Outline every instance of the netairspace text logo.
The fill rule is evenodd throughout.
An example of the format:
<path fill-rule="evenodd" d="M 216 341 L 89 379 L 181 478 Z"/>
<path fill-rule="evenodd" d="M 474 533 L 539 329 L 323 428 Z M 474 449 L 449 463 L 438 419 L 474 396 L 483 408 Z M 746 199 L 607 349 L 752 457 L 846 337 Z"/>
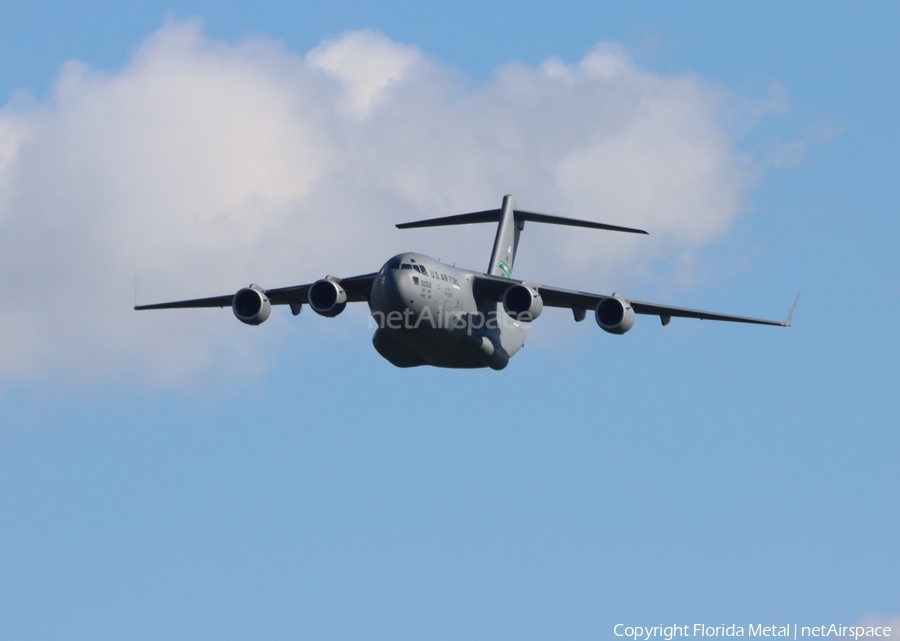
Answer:
<path fill-rule="evenodd" d="M 853 639 L 868 638 L 890 638 L 892 629 L 888 626 L 847 626 L 835 624 L 814 626 L 801 626 L 797 624 L 775 625 L 751 624 L 746 626 L 733 624 L 713 626 L 702 624 L 682 625 L 631 626 L 619 623 L 614 626 L 614 636 L 646 641 L 657 639 L 668 641 L 678 638 L 691 637 L 766 637 L 795 639 L 802 638 L 849 638 Z"/>
<path fill-rule="evenodd" d="M 484 330 L 493 330 L 519 327 L 519 322 L 527 323 L 533 321 L 533 315 L 528 312 L 520 312 L 515 320 L 506 313 L 493 311 L 488 313 L 438 309 L 434 313 L 429 306 L 425 306 L 420 313 L 408 308 L 403 311 L 396 310 L 386 313 L 379 311 L 371 311 L 367 327 L 375 326 L 380 329 L 401 330 L 413 330 L 422 327 L 429 329 L 464 330 L 470 336 Z"/>

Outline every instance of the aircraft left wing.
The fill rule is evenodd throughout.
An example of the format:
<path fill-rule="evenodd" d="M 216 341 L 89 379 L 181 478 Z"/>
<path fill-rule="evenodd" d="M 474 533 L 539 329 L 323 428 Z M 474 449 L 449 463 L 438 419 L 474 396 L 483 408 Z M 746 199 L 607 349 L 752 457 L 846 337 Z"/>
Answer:
<path fill-rule="evenodd" d="M 693 318 L 703 320 L 712 320 L 787 327 L 790 326 L 799 298 L 799 293 L 786 320 L 780 321 L 755 318 L 672 306 L 632 300 L 618 295 L 610 296 L 564 289 L 485 274 L 475 275 L 475 289 L 482 295 L 500 302 L 505 292 L 511 285 L 520 284 L 535 288 L 540 295 L 544 306 L 571 309 L 577 321 L 583 320 L 587 311 L 596 309 L 599 303 L 610 298 L 616 298 L 627 302 L 635 314 L 659 316 L 663 325 L 667 325 L 672 317 Z"/>
<path fill-rule="evenodd" d="M 233 303 L 235 294 L 146 305 L 135 305 L 134 310 L 164 309 L 195 308 L 231 307 Z M 265 290 L 258 288 L 266 297 L 272 305 L 292 305 L 292 308 L 309 302 L 308 293 L 314 283 L 302 285 Z M 328 278 L 339 285 L 347 294 L 347 302 L 363 302 L 368 300 L 376 273 L 372 273 L 342 279 L 333 277 Z M 258 289 L 254 284 L 251 288 Z"/>
<path fill-rule="evenodd" d="M 340 279 L 329 277 L 342 287 L 347 295 L 347 302 L 363 302 L 368 301 L 377 272 L 363 275 Z M 266 290 L 266 294 L 272 304 L 308 303 L 308 291 L 314 283 L 297 286 Z"/>

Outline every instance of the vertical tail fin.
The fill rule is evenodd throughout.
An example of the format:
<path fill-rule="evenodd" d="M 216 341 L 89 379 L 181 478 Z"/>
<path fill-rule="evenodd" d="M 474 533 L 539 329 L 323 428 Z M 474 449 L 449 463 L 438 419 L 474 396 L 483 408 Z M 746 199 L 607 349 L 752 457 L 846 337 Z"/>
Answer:
<path fill-rule="evenodd" d="M 512 272 L 520 234 L 524 226 L 524 220 L 517 216 L 514 207 L 514 198 L 510 195 L 506 195 L 503 199 L 500 211 L 499 222 L 487 274 L 510 277 Z"/>

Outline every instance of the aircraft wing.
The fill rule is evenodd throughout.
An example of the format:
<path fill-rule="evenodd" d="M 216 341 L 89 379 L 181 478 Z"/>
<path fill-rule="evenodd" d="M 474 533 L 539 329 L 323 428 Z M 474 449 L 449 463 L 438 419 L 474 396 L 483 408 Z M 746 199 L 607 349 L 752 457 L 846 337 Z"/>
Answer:
<path fill-rule="evenodd" d="M 163 309 L 225 307 L 232 307 L 234 293 L 220 296 L 147 305 L 135 305 L 135 310 Z M 367 302 L 376 273 L 372 273 L 341 279 L 335 279 L 347 293 L 347 302 Z M 313 283 L 301 285 L 267 290 L 263 290 L 272 305 L 281 305 L 290 304 L 294 305 L 308 303 L 308 292 Z"/>
<path fill-rule="evenodd" d="M 670 306 L 627 299 L 633 310 L 637 314 L 659 316 L 663 324 L 667 325 L 671 317 L 678 317 L 778 326 L 790 326 L 799 297 L 799 293 L 788 317 L 785 321 L 777 321 Z M 571 308 L 576 319 L 580 321 L 585 317 L 586 311 L 595 309 L 600 302 L 612 296 L 563 289 L 550 286 L 523 283 L 537 288 L 545 307 Z M 482 295 L 500 302 L 506 289 L 511 285 L 524 282 L 499 276 L 483 274 L 475 276 L 475 289 Z"/>
<path fill-rule="evenodd" d="M 146 305 L 140 305 L 136 304 L 133 309 L 137 310 L 164 309 L 193 308 L 220 307 L 229 307 L 232 305 L 234 294 L 198 299 L 194 299 L 162 303 Z"/>
<path fill-rule="evenodd" d="M 363 275 L 340 279 L 334 279 L 345 291 L 347 295 L 347 302 L 364 302 L 368 300 L 377 272 Z M 313 283 L 297 286 L 266 290 L 266 295 L 272 304 L 308 303 L 308 292 Z"/>

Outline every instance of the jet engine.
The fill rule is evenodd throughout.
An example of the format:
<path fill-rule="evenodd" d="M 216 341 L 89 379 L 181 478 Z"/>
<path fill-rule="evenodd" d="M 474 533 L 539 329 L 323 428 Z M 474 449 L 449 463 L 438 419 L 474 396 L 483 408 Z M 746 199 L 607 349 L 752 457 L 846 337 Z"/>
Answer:
<path fill-rule="evenodd" d="M 613 294 L 613 296 L 602 300 L 598 303 L 595 312 L 595 318 L 600 328 L 609 333 L 621 335 L 627 332 L 633 327 L 635 320 L 635 314 L 628 300 L 621 297 L 617 294 Z"/>
<path fill-rule="evenodd" d="M 271 304 L 263 289 L 254 284 L 249 287 L 241 289 L 234 295 L 232 303 L 233 312 L 237 319 L 246 324 L 251 325 L 258 325 L 264 322 L 268 319 L 271 312 Z"/>
<path fill-rule="evenodd" d="M 310 288 L 308 292 L 308 298 L 310 306 L 316 313 L 326 317 L 335 317 L 345 309 L 347 301 L 347 296 L 345 291 L 336 281 L 326 278 L 315 282 Z"/>
<path fill-rule="evenodd" d="M 518 321 L 530 322 L 538 318 L 542 311 L 543 307 L 542 299 L 536 288 L 533 288 L 523 284 L 513 284 L 504 292 L 503 299 L 503 306 L 505 311 L 509 316 Z"/>

